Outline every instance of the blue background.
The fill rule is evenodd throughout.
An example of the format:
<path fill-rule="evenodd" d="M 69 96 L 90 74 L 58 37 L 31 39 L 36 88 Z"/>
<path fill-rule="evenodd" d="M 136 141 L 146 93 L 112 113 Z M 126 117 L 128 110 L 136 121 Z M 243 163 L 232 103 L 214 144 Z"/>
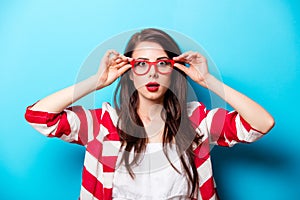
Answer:
<path fill-rule="evenodd" d="M 122 1 L 73 1 L 1 0 L 0 5 L 0 88 L 1 92 L 0 149 L 0 200 L 33 199 L 77 199 L 79 194 L 84 152 L 82 147 L 55 139 L 49 139 L 39 134 L 26 123 L 23 116 L 26 106 L 51 93 L 74 83 L 82 64 L 91 52 L 100 44 L 113 36 L 125 31 L 145 27 L 155 27 L 175 30 L 188 36 L 199 43 L 208 53 L 220 71 L 223 81 L 257 101 L 267 109 L 276 118 L 276 125 L 267 136 L 250 145 L 237 145 L 232 148 L 213 148 L 214 172 L 220 195 L 225 200 L 271 199 L 275 200 L 299 198 L 300 173 L 299 144 L 300 135 L 299 120 L 300 51 L 300 28 L 299 1 L 293 0 L 239 0 L 181 1 L 177 0 L 163 1 L 159 0 L 143 1 L 134 0 Z M 106 98 L 111 92 L 107 90 L 98 94 Z"/>

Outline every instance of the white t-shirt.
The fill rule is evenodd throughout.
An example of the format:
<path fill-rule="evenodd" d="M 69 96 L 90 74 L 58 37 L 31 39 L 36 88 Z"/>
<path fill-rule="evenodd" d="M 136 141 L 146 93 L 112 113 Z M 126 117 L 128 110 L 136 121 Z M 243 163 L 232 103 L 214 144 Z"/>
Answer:
<path fill-rule="evenodd" d="M 177 152 L 175 144 L 168 144 L 168 155 L 172 163 L 181 174 L 174 169 L 169 162 L 163 151 L 162 143 L 148 143 L 145 152 L 141 154 L 139 160 L 132 167 L 135 177 L 133 180 L 125 167 L 124 162 L 120 165 L 120 161 L 124 151 L 124 147 L 119 153 L 113 181 L 113 192 L 112 196 L 114 200 L 127 200 L 136 199 L 147 200 L 151 199 L 156 200 L 178 200 L 189 199 L 187 176 L 181 164 L 181 162 Z M 132 161 L 133 157 L 133 150 L 130 154 L 129 161 Z"/>

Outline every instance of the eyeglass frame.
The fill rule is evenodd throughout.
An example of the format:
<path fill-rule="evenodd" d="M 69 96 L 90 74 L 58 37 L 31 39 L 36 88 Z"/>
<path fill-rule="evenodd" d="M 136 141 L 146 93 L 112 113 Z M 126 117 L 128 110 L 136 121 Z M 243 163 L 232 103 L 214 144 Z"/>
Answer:
<path fill-rule="evenodd" d="M 152 65 L 153 67 L 154 65 L 156 72 L 157 72 L 164 75 L 169 74 L 173 71 L 172 70 L 169 72 L 161 72 L 158 70 L 157 63 L 162 61 L 166 62 L 170 62 L 171 64 L 171 68 L 173 69 L 175 62 L 174 60 L 170 59 L 163 59 L 157 60 L 153 62 L 151 62 L 147 60 L 144 60 L 134 59 L 130 62 L 132 70 L 136 75 L 141 76 L 145 75 L 146 74 L 150 71 Z M 140 62 L 145 62 L 150 65 L 149 66 L 145 73 L 140 74 L 135 72 L 134 68 L 134 64 L 139 61 Z"/>

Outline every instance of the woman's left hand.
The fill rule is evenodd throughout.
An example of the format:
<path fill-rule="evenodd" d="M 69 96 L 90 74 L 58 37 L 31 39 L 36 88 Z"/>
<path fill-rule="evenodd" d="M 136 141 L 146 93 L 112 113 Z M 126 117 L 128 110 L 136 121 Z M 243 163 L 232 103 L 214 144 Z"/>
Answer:
<path fill-rule="evenodd" d="M 173 59 L 176 63 L 173 65 L 182 71 L 194 81 L 198 83 L 204 87 L 208 87 L 207 86 L 205 82 L 206 78 L 209 75 L 207 62 L 206 58 L 202 55 L 200 53 L 196 52 L 189 51 L 182 54 L 178 56 L 173 58 Z M 189 67 L 179 63 L 177 62 L 183 62 L 189 64 Z"/>

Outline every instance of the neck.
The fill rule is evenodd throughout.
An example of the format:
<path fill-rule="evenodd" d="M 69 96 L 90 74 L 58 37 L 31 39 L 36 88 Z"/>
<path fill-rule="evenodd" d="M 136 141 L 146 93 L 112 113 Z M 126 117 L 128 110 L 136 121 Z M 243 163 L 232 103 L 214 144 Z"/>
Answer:
<path fill-rule="evenodd" d="M 146 119 L 151 120 L 156 117 L 161 116 L 161 113 L 163 109 L 163 103 L 161 102 L 157 102 L 143 99 L 142 102 L 140 99 L 139 104 L 137 110 L 138 115 L 142 118 L 140 119 Z"/>
<path fill-rule="evenodd" d="M 154 101 L 143 98 L 139 98 L 139 104 L 138 102 L 137 112 L 142 121 L 149 140 L 148 142 L 162 142 L 162 136 L 165 123 L 163 119 L 162 120 L 162 115 L 164 115 L 163 100 L 159 101 Z"/>
<path fill-rule="evenodd" d="M 144 125 L 145 130 L 147 134 L 149 143 L 156 142 L 162 142 L 162 137 L 165 124 L 164 120 L 162 119 L 163 105 L 161 104 L 150 103 L 146 103 L 144 102 L 143 104 L 139 104 L 137 112 L 141 119 Z"/>

